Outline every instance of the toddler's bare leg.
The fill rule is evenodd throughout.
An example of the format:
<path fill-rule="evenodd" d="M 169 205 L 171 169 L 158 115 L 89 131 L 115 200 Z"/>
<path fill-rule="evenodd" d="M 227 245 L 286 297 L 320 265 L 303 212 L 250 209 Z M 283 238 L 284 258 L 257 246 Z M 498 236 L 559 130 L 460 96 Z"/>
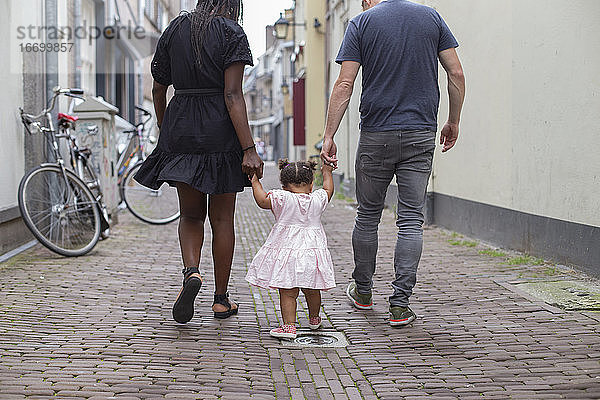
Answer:
<path fill-rule="evenodd" d="M 281 310 L 284 324 L 295 324 L 296 320 L 296 315 L 297 299 L 299 292 L 298 288 L 287 289 L 279 288 Z"/>
<path fill-rule="evenodd" d="M 308 306 L 309 312 L 309 317 L 314 317 L 319 316 L 321 304 L 321 291 L 318 289 L 314 289 L 302 288 L 302 292 L 304 293 Z"/>

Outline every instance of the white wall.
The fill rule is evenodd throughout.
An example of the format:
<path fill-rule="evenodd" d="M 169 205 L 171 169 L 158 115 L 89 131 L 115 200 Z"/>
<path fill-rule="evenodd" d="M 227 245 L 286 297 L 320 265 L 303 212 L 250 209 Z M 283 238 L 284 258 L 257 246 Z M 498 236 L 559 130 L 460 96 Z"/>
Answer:
<path fill-rule="evenodd" d="M 426 0 L 426 4 L 435 6 L 445 19 L 460 42 L 459 53 L 464 66 L 467 83 L 467 96 L 461 124 L 461 134 L 457 147 L 447 154 L 436 153 L 433 184 L 435 192 L 543 216 L 600 227 L 600 0 L 576 0 L 567 2 L 558 0 L 503 1 L 462 0 L 458 1 Z M 445 99 L 440 110 L 440 127 L 448 114 Z M 445 79 L 441 79 L 443 99 L 448 98 L 445 94 Z"/>
<path fill-rule="evenodd" d="M 5 4 L 5 8 L 0 15 L 0 37 L 6 39 L 0 41 L 0 69 L 0 86 L 3 90 L 3 94 L 0 98 L 0 136 L 2 143 L 0 147 L 0 188 L 0 210 L 11 208 L 17 205 L 17 191 L 20 180 L 24 173 L 24 131 L 18 113 L 18 107 L 23 106 L 23 84 L 22 73 L 23 67 L 22 54 L 19 43 L 27 43 L 27 39 L 17 40 L 17 27 L 22 25 L 37 24 L 35 10 L 37 9 L 35 0 L 10 0 Z"/>

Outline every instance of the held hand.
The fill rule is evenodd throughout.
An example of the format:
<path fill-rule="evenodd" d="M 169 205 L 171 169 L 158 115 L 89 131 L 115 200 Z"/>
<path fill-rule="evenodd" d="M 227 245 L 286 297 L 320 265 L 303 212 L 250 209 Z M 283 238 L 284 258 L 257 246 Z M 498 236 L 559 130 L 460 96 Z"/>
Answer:
<path fill-rule="evenodd" d="M 335 169 L 333 165 L 329 164 L 328 164 L 325 162 L 323 162 L 321 168 L 322 172 L 325 174 L 331 174 L 334 169 Z"/>
<path fill-rule="evenodd" d="M 459 128 L 458 124 L 453 124 L 447 122 L 443 128 L 441 132 L 440 139 L 440 144 L 443 145 L 442 152 L 445 152 L 451 149 L 455 144 L 458 138 L 459 132 Z"/>
<path fill-rule="evenodd" d="M 258 155 L 254 148 L 244 152 L 243 157 L 242 166 L 242 170 L 246 175 L 251 176 L 257 176 L 258 179 L 261 179 L 263 175 L 263 168 L 264 164 L 262 160 Z"/>
<path fill-rule="evenodd" d="M 322 160 L 325 165 L 329 165 L 333 167 L 333 169 L 337 168 L 337 164 L 338 160 L 336 155 L 337 153 L 337 147 L 335 143 L 332 138 L 328 138 L 326 137 L 323 142 L 323 144 L 320 155 Z"/>

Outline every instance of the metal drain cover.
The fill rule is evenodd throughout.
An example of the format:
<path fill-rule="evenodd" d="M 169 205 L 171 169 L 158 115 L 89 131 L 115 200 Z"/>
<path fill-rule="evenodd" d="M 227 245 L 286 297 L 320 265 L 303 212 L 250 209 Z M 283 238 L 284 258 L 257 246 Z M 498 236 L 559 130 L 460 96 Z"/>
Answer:
<path fill-rule="evenodd" d="M 341 332 L 329 330 L 330 331 L 315 331 L 300 329 L 297 333 L 297 338 L 293 340 L 281 340 L 282 345 L 293 347 L 331 347 L 336 348 L 343 347 L 347 347 L 349 343 L 343 333 Z"/>
<path fill-rule="evenodd" d="M 335 344 L 339 340 L 333 336 L 323 335 L 305 335 L 296 338 L 295 341 L 298 344 L 306 346 L 326 346 Z"/>
<path fill-rule="evenodd" d="M 544 282 L 531 282 L 516 284 L 518 288 L 550 304 L 566 310 L 600 310 L 600 285 L 591 282 L 577 281 L 548 281 Z"/>

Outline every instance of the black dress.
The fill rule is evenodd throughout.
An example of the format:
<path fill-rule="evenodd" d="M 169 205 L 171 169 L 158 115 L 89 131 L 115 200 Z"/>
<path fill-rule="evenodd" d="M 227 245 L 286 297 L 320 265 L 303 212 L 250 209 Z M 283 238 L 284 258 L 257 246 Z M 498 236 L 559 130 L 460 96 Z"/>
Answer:
<path fill-rule="evenodd" d="M 249 65 L 254 65 L 247 38 L 241 26 L 234 21 L 224 17 L 215 17 L 207 30 L 202 51 L 201 66 L 196 63 L 191 43 L 189 14 L 183 14 L 173 20 L 160 37 L 151 67 L 152 76 L 156 82 L 166 86 L 173 84 L 176 93 L 167 107 L 161 127 L 157 147 L 144 162 L 134 179 L 141 184 L 156 190 L 165 182 L 173 185 L 177 182 L 183 182 L 204 193 L 211 194 L 233 193 L 243 191 L 245 186 L 252 186 L 241 168 L 243 153 L 224 100 L 224 72 L 231 64 L 240 62 Z"/>

